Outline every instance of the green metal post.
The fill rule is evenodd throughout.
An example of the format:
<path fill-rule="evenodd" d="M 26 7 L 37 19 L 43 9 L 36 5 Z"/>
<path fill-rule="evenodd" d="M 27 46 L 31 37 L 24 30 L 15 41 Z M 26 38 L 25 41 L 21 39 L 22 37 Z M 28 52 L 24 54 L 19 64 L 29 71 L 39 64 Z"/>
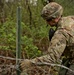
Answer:
<path fill-rule="evenodd" d="M 17 71 L 17 75 L 20 75 L 19 62 L 18 58 L 19 60 L 21 57 L 21 16 L 20 9 L 21 11 L 20 5 L 17 9 L 17 27 L 16 40 L 16 59 Z"/>

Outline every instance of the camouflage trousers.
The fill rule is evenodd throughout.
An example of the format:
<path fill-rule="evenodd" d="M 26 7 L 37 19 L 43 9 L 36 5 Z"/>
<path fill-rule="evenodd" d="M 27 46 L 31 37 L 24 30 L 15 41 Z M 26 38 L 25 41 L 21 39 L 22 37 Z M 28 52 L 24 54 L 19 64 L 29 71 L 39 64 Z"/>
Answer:
<path fill-rule="evenodd" d="M 69 70 L 66 74 L 67 75 L 74 75 L 74 73 L 70 72 Z M 70 67 L 69 68 L 74 71 L 74 64 L 70 65 Z"/>
<path fill-rule="evenodd" d="M 74 73 L 70 71 L 65 69 L 61 69 L 59 73 L 59 75 L 74 75 Z M 71 64 L 69 68 L 73 71 L 74 71 L 74 64 Z"/>

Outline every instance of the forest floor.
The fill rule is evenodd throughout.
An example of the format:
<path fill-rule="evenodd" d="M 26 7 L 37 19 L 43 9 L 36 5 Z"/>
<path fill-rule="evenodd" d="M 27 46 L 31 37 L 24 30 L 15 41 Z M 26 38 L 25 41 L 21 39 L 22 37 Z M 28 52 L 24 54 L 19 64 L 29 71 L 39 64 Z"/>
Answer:
<path fill-rule="evenodd" d="M 6 51 L 0 50 L 0 57 L 1 55 L 0 60 L 0 75 L 16 75 L 16 71 L 15 67 L 16 61 L 15 60 L 7 59 L 6 57 L 14 58 L 15 57 L 13 53 L 9 51 Z M 2 58 L 2 56 L 3 56 L 3 57 Z"/>

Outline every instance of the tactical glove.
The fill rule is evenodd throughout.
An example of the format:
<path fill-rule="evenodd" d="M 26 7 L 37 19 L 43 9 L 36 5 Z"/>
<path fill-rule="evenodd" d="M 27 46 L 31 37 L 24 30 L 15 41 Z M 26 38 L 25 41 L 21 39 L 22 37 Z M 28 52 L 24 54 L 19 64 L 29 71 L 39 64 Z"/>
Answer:
<path fill-rule="evenodd" d="M 33 65 L 31 61 L 32 60 L 26 59 L 20 63 L 20 69 L 22 70 L 32 67 L 32 65 Z"/>

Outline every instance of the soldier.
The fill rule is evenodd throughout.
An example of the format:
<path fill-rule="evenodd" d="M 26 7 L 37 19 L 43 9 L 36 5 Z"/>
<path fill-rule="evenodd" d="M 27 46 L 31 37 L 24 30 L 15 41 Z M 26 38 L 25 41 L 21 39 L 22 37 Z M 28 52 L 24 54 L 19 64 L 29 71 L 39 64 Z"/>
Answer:
<path fill-rule="evenodd" d="M 65 58 L 68 58 L 72 60 L 69 60 L 70 66 L 68 67 L 72 69 L 73 71 L 74 69 L 74 59 L 73 61 L 74 57 L 74 16 L 72 16 L 62 17 L 63 10 L 62 6 L 55 2 L 50 2 L 52 3 L 48 3 L 45 7 L 44 5 L 41 15 L 42 16 L 45 21 L 46 19 L 46 21 L 51 27 L 55 26 L 57 29 L 52 38 L 50 42 L 48 50 L 48 54 L 40 57 L 35 58 L 31 60 L 25 59 L 27 60 L 25 60 L 21 63 L 21 67 L 22 69 L 24 68 L 28 68 L 34 65 L 33 63 L 35 63 L 35 64 L 39 62 L 43 63 L 41 62 L 56 63 L 60 63 L 60 60 L 63 55 L 64 55 Z M 70 72 L 71 71 L 66 71 L 66 74 L 64 75 L 74 75 L 74 73 Z M 58 75 L 62 75 L 61 73 Z"/>

